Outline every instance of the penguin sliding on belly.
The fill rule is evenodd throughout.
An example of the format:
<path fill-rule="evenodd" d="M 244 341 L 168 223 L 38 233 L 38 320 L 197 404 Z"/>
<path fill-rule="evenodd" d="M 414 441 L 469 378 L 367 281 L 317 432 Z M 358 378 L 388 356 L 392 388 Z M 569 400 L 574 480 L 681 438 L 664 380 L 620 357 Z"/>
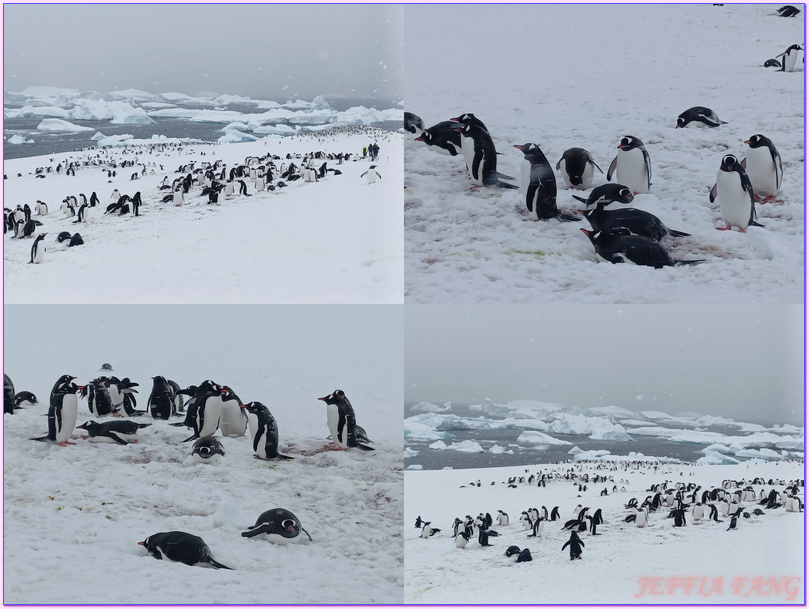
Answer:
<path fill-rule="evenodd" d="M 89 441 L 94 442 L 102 442 L 115 443 L 123 445 L 130 443 L 137 443 L 138 440 L 136 434 L 138 430 L 150 426 L 151 422 L 142 424 L 127 420 L 116 420 L 99 423 L 92 420 L 77 426 L 77 429 L 83 429 L 89 433 Z"/>
<path fill-rule="evenodd" d="M 452 156 L 456 156 L 463 153 L 462 142 L 462 137 L 460 133 L 457 129 L 458 125 L 453 121 L 444 121 L 433 126 L 425 130 L 415 141 L 423 142 L 429 146 L 434 147 L 445 154 Z"/>
<path fill-rule="evenodd" d="M 725 227 L 717 227 L 717 230 L 729 230 L 735 225 L 743 234 L 750 225 L 760 227 L 764 226 L 755 221 L 756 216 L 753 187 L 747 174 L 734 155 L 727 154 L 723 157 L 719 172 L 717 174 L 717 180 L 710 193 L 709 201 L 718 203 Z"/>
<path fill-rule="evenodd" d="M 577 221 L 581 218 L 559 212 L 556 203 L 556 179 L 550 164 L 541 149 L 535 143 L 528 143 L 521 145 L 513 145 L 525 155 L 521 169 L 521 185 L 520 190 L 523 195 L 525 204 L 532 220 L 545 220 L 556 218 L 564 222 Z"/>
<path fill-rule="evenodd" d="M 261 403 L 253 401 L 247 404 L 243 404 L 241 408 L 248 413 L 248 421 L 252 439 L 252 445 L 256 458 L 269 460 L 276 458 L 290 460 L 294 457 L 278 453 L 278 446 L 279 437 L 277 424 L 269 409 Z"/>
<path fill-rule="evenodd" d="M 295 544 L 307 541 L 299 533 L 304 532 L 309 541 L 313 541 L 310 535 L 302 526 L 299 519 L 290 511 L 282 508 L 274 508 L 261 514 L 254 525 L 247 531 L 240 533 L 244 537 L 254 537 L 262 534 L 266 540 L 283 545 L 291 543 Z"/>
<path fill-rule="evenodd" d="M 144 541 L 137 543 L 146 549 L 150 555 L 159 560 L 166 560 L 183 563 L 190 566 L 206 566 L 218 569 L 232 569 L 213 559 L 211 551 L 202 538 L 185 532 L 177 531 L 169 531 L 148 536 Z"/>

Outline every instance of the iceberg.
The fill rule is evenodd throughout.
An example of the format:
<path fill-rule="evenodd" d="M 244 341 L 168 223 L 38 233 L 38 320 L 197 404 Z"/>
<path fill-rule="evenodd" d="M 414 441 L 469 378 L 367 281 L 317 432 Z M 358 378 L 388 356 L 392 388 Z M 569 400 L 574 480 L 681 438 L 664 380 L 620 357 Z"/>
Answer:
<path fill-rule="evenodd" d="M 94 129 L 73 124 L 60 119 L 45 119 L 35 128 L 39 131 L 54 132 L 70 132 L 93 131 Z"/>
<path fill-rule="evenodd" d="M 18 145 L 21 144 L 29 144 L 34 143 L 34 140 L 26 140 L 22 135 L 16 134 L 10 137 L 7 141 L 8 144 Z"/>
<path fill-rule="evenodd" d="M 420 402 L 410 407 L 409 412 L 446 412 L 451 410 L 451 404 L 452 403 L 448 402 L 441 406 L 436 405 L 428 402 Z"/>
<path fill-rule="evenodd" d="M 560 440 L 546 434 L 536 431 L 525 431 L 517 438 L 517 442 L 536 445 L 553 446 L 571 445 L 571 442 Z"/>

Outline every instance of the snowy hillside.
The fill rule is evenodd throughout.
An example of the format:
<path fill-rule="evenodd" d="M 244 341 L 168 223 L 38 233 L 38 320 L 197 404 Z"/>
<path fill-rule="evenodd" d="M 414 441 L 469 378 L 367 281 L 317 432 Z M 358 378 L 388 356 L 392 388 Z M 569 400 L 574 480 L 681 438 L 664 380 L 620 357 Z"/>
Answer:
<path fill-rule="evenodd" d="M 803 462 L 725 466 L 689 466 L 661 464 L 647 458 L 598 464 L 584 463 L 472 470 L 405 472 L 405 603 L 450 604 L 700 604 L 804 604 L 805 595 L 803 579 L 803 513 L 787 512 L 784 507 L 767 509 L 747 500 L 740 504 L 752 517 L 737 519 L 737 529 L 728 531 L 730 518 L 719 515 L 720 522 L 694 520 L 689 507 L 685 527 L 675 527 L 667 506 L 652 512 L 644 528 L 623 521 L 627 515 L 638 512 L 624 507 L 633 497 L 639 504 L 654 493 L 650 486 L 668 481 L 668 490 L 679 484 L 700 486 L 698 500 L 704 491 L 721 486 L 724 480 L 744 480 L 759 494 L 783 491 L 790 481 L 803 478 Z M 509 514 L 509 525 L 491 527 L 501 535 L 488 538 L 492 547 L 482 547 L 474 537 L 464 550 L 455 547 L 452 531 L 453 520 L 488 512 L 496 518 L 498 509 Z M 571 534 L 562 525 L 573 518 L 576 506 L 588 507 L 591 516 L 600 508 L 604 520 L 593 537 L 586 532 L 578 534 L 584 543 L 581 560 L 570 561 L 568 549 L 561 549 Z M 558 505 L 561 520 L 546 522 L 541 537 L 529 538 L 519 519 L 521 512 L 545 506 L 549 513 Z M 529 548 L 533 561 L 520 563 L 503 555 L 507 547 Z M 414 524 L 418 516 L 442 531 L 425 540 Z M 541 473 L 555 477 L 543 487 L 527 483 L 528 476 Z M 609 477 L 608 481 L 581 485 L 583 475 Z M 509 485 L 509 479 L 522 476 L 526 480 Z M 755 508 L 762 508 L 763 515 L 753 515 Z M 803 485 L 798 496 L 804 501 Z M 752 482 L 760 476 L 764 483 Z"/>
<path fill-rule="evenodd" d="M 5 303 L 393 303 L 402 301 L 402 135 L 368 127 L 352 127 L 319 134 L 263 138 L 247 144 L 187 144 L 161 138 L 83 152 L 5 161 L 4 204 L 7 208 L 44 201 L 49 207 L 36 233 L 46 232 L 47 253 L 41 265 L 29 264 L 32 239 L 14 239 L 11 232 L 4 236 Z M 180 207 L 162 200 L 172 190 L 159 190 L 160 185 L 191 173 L 177 170 L 192 163 L 224 161 L 228 172 L 251 156 L 275 155 L 274 185 L 283 180 L 288 186 L 258 192 L 255 179 L 245 179 L 248 195 L 221 195 L 218 204 L 209 204 L 201 185 L 194 184 Z M 330 172 L 316 183 L 280 179 L 281 164 L 300 164 L 304 155 L 315 152 L 352 154 L 351 160 L 342 164 L 325 158 L 314 160 L 342 174 Z M 83 194 L 89 199 L 96 192 L 101 205 L 90 209 L 86 223 L 78 224 L 59 209 L 65 197 Z M 104 213 L 115 191 L 131 197 L 140 191 L 143 203 L 139 217 Z M 85 245 L 71 248 L 55 239 L 61 231 L 80 232 Z M 381 150 L 377 162 L 362 158 L 362 148 L 376 141 Z M 363 175 L 373 163 L 382 179 L 370 184 Z M 72 162 L 80 165 L 74 177 L 63 170 Z"/>
<path fill-rule="evenodd" d="M 706 259 L 702 265 L 659 269 L 597 262 L 591 242 L 579 230 L 589 222 L 531 221 L 516 189 L 472 188 L 462 156 L 449 157 L 405 134 L 405 300 L 416 303 L 504 302 L 671 303 L 802 302 L 804 246 L 804 73 L 780 73 L 762 64 L 804 39 L 803 16 L 788 20 L 774 15 L 774 5 L 627 5 L 551 5 L 409 6 L 406 33 L 406 109 L 422 118 L 425 128 L 470 112 L 485 123 L 498 151 L 497 171 L 519 179 L 523 155 L 513 145 L 535 142 L 554 166 L 568 147 L 587 148 L 604 173 L 595 172 L 594 186 L 607 183 L 606 174 L 622 137 L 630 134 L 644 142 L 652 163 L 651 193 L 635 196 L 634 207 L 656 214 L 667 227 L 692 234 L 688 238 L 665 237 L 662 243 L 675 259 Z M 745 140 L 760 133 L 772 139 L 784 162 L 782 193 L 774 202 L 756 205 L 759 220 L 766 228 L 751 228 L 744 234 L 714 230 L 722 225 L 718 206 L 708 201 L 723 155 L 747 156 Z M 714 129 L 698 124 L 675 130 L 677 115 L 694 105 L 710 106 L 726 124 Z M 569 214 L 584 208 L 572 195 L 586 196 L 589 191 L 568 191 L 557 170 L 558 207 Z M 481 43 L 468 45 L 470 31 L 481 27 Z"/>
<path fill-rule="evenodd" d="M 403 586 L 402 541 L 402 315 L 385 307 L 252 307 L 69 306 L 5 306 L 5 318 L 17 320 L 16 329 L 6 326 L 4 367 L 19 391 L 32 391 L 41 403 L 4 417 L 4 602 L 28 604 L 174 604 L 401 603 Z M 153 424 L 138 433 L 139 443 L 125 446 L 89 442 L 85 431 L 76 429 L 72 446 L 61 447 L 27 439 L 46 435 L 48 395 L 55 380 L 67 372 L 82 384 L 101 375 L 100 366 L 111 362 L 115 375 L 138 382 L 137 407 L 144 410 L 154 375 L 164 375 L 185 387 L 208 378 L 231 387 L 245 401 L 261 401 L 271 410 L 280 431 L 279 451 L 295 457 L 293 461 L 254 460 L 250 436 L 220 437 L 226 454 L 213 464 L 199 464 L 191 456 L 190 431 L 147 416 L 132 419 Z M 178 529 L 204 538 L 216 560 L 234 569 L 216 571 L 153 559 L 138 543 L 151 534 Z M 317 399 L 341 387 L 347 394 L 375 452 L 321 450 L 330 446 L 325 404 Z M 277 507 L 292 511 L 314 540 L 308 544 L 280 546 L 260 538 L 241 537 L 262 512 Z M 23 336 L 35 325 L 54 347 L 45 351 Z M 92 420 L 85 400 L 80 400 L 78 423 Z M 354 346 L 340 354 L 339 344 Z"/>

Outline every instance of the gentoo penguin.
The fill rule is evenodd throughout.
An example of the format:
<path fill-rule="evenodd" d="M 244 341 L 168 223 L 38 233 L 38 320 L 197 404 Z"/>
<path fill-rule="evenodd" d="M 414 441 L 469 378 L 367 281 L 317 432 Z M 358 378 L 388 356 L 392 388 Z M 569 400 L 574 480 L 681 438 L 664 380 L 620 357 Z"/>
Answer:
<path fill-rule="evenodd" d="M 736 514 L 731 517 L 730 523 L 728 529 L 726 529 L 726 531 L 733 530 L 737 530 L 738 519 Z"/>
<path fill-rule="evenodd" d="M 786 5 L 779 8 L 776 12 L 778 16 L 785 17 L 794 17 L 802 11 L 794 6 L 790 5 Z"/>
<path fill-rule="evenodd" d="M 466 547 L 468 542 L 470 538 L 470 535 L 468 531 L 464 530 L 465 531 L 460 531 L 456 534 L 455 539 L 455 547 L 462 549 Z"/>
<path fill-rule="evenodd" d="M 560 519 L 559 511 L 559 507 L 555 506 L 551 511 L 550 521 L 554 521 Z"/>
<path fill-rule="evenodd" d="M 175 414 L 173 406 L 174 404 L 174 392 L 172 388 L 163 376 L 155 376 L 153 379 L 153 387 L 147 403 L 147 407 L 153 418 L 167 420 Z"/>
<path fill-rule="evenodd" d="M 191 417 L 194 434 L 185 441 L 213 435 L 219 427 L 224 402 L 222 398 L 225 388 L 207 379 L 199 387 L 194 398 L 193 407 L 189 399 L 186 423 Z"/>
<path fill-rule="evenodd" d="M 219 427 L 223 436 L 230 437 L 240 437 L 246 434 L 248 423 L 248 419 L 247 412 L 241 408 L 242 402 L 229 386 L 223 386 L 221 394 L 222 406 Z"/>
<path fill-rule="evenodd" d="M 593 175 L 595 166 L 603 175 L 603 171 L 600 168 L 594 161 L 590 153 L 586 149 L 575 147 L 565 151 L 556 165 L 556 169 L 560 171 L 565 182 L 568 188 L 575 188 L 579 190 L 586 190 L 592 185 Z"/>
<path fill-rule="evenodd" d="M 652 174 L 649 155 L 641 140 L 632 136 L 624 136 L 618 147 L 619 151 L 610 166 L 607 175 L 607 180 L 611 181 L 613 173 L 617 182 L 625 185 L 632 190 L 634 194 L 645 194 L 650 192 Z"/>
<path fill-rule="evenodd" d="M 497 186 L 501 188 L 510 188 L 515 189 L 519 187 L 501 181 L 499 178 L 514 179 L 510 176 L 506 176 L 497 172 L 497 153 L 492 139 L 488 132 L 470 113 L 455 120 L 459 123 L 458 131 L 462 136 L 462 148 L 471 180 L 475 186 Z"/>
<path fill-rule="evenodd" d="M 585 545 L 583 541 L 578 537 L 577 531 L 572 531 L 569 540 L 563 545 L 562 550 L 569 546 L 570 548 L 570 560 L 581 559 L 582 549 Z"/>
<path fill-rule="evenodd" d="M 423 524 L 420 515 L 418 515 L 416 520 L 415 523 L 415 528 L 422 528 Z"/>
<path fill-rule="evenodd" d="M 35 210 L 37 215 L 47 215 L 48 211 L 48 207 L 47 204 L 39 200 L 38 199 L 35 205 Z"/>
<path fill-rule="evenodd" d="M 78 210 L 77 215 L 77 219 L 73 223 L 86 223 L 89 206 L 87 203 L 83 203 Z"/>
<path fill-rule="evenodd" d="M 13 383 L 8 375 L 4 373 L 4 414 L 13 414 L 14 410 L 15 392 Z"/>
<path fill-rule="evenodd" d="M 773 58 L 766 60 L 762 67 L 775 67 L 779 69 L 776 71 L 780 71 L 781 66 L 781 62 L 776 59 Z"/>
<path fill-rule="evenodd" d="M 75 429 L 78 412 L 78 398 L 76 394 L 81 388 L 72 381 L 77 378 L 69 375 L 63 375 L 55 383 L 50 395 L 50 403 L 48 413 L 48 436 L 33 439 L 39 441 L 48 441 L 58 443 L 61 447 L 73 443 L 68 440 Z"/>
<path fill-rule="evenodd" d="M 252 537 L 264 534 L 264 539 L 280 545 L 301 543 L 307 541 L 299 533 L 304 532 L 309 541 L 313 541 L 310 535 L 302 526 L 298 518 L 291 511 L 281 508 L 275 508 L 264 512 L 258 517 L 255 524 L 247 531 L 240 533 L 244 537 Z"/>
<path fill-rule="evenodd" d="M 764 226 L 755 221 L 756 216 L 753 187 L 745 170 L 739 163 L 734 155 L 728 154 L 723 157 L 717 177 L 717 181 L 711 190 L 709 198 L 710 202 L 718 202 L 722 218 L 725 223 L 725 227 L 717 227 L 717 230 L 729 230 L 734 226 L 738 227 L 740 232 L 745 232 L 749 225 L 760 227 Z"/>
<path fill-rule="evenodd" d="M 692 507 L 692 520 L 695 522 L 702 520 L 704 516 L 704 509 L 702 503 L 698 502 Z"/>
<path fill-rule="evenodd" d="M 72 235 L 68 244 L 68 247 L 73 247 L 81 245 L 85 244 L 84 243 L 82 236 L 78 233 L 74 233 L 76 234 Z"/>
<path fill-rule="evenodd" d="M 781 64 L 781 71 L 787 72 L 802 71 L 804 67 L 804 50 L 802 46 L 798 44 L 793 44 L 784 52 L 776 56 L 779 57 L 783 57 Z M 797 60 L 800 59 L 800 64 Z"/>
<path fill-rule="evenodd" d="M 701 263 L 705 260 L 675 260 L 655 239 L 634 235 L 627 229 L 620 227 L 608 232 L 600 231 L 596 232 L 580 229 L 591 241 L 598 259 L 614 263 L 629 263 L 657 268 L 661 268 L 665 266 L 675 266 Z"/>
<path fill-rule="evenodd" d="M 381 176 L 376 170 L 376 165 L 371 165 L 368 170 L 362 173 L 360 177 L 366 177 L 366 183 L 369 184 L 375 183 L 379 178 L 381 181 Z"/>
<path fill-rule="evenodd" d="M 415 141 L 423 142 L 429 146 L 434 146 L 440 151 L 451 156 L 456 156 L 462 153 L 462 136 L 457 129 L 458 125 L 455 121 L 444 121 L 433 126 L 425 130 Z"/>
<path fill-rule="evenodd" d="M 83 398 L 87 398 L 88 402 L 88 407 L 91 414 L 98 417 L 105 417 L 114 413 L 114 408 L 108 386 L 103 378 L 99 378 L 91 381 L 83 386 L 79 394 Z"/>
<path fill-rule="evenodd" d="M 374 449 L 359 442 L 357 436 L 357 426 L 355 414 L 352 405 L 342 390 L 336 390 L 332 394 L 318 399 L 327 403 L 327 421 L 332 439 L 338 449 L 343 450 L 353 447 L 357 447 L 363 450 L 369 451 Z"/>
<path fill-rule="evenodd" d="M 31 250 L 31 257 L 29 263 L 33 263 L 38 264 L 43 260 L 46 249 L 44 242 L 44 238 L 48 233 L 40 233 L 33 242 Z"/>
<path fill-rule="evenodd" d="M 726 122 L 719 119 L 715 111 L 709 108 L 701 106 L 695 106 L 683 112 L 678 116 L 677 121 L 676 128 L 684 128 L 690 123 L 695 121 L 713 128 L 717 127 L 722 124 L 727 124 Z"/>
<path fill-rule="evenodd" d="M 771 200 L 780 192 L 783 172 L 781 157 L 771 140 L 763 135 L 757 133 L 744 142 L 750 147 L 747 156 L 741 162 L 741 166 L 745 169 L 753 189 L 755 200 Z"/>
<path fill-rule="evenodd" d="M 275 419 L 267 407 L 261 403 L 253 401 L 247 404 L 242 404 L 241 408 L 248 413 L 248 420 L 252 441 L 252 446 L 256 458 L 269 460 L 276 458 L 288 460 L 293 459 L 293 457 L 279 453 L 278 448 L 279 433 Z"/>
<path fill-rule="evenodd" d="M 422 528 L 421 537 L 424 538 L 428 538 L 437 533 L 441 530 L 430 526 L 430 522 L 425 521 Z"/>
<path fill-rule="evenodd" d="M 89 441 L 94 442 L 100 442 L 115 443 L 123 445 L 130 443 L 137 443 L 137 431 L 151 425 L 151 423 L 144 423 L 142 424 L 127 420 L 114 420 L 99 423 L 94 421 L 88 421 L 76 427 L 87 431 L 89 435 Z"/>
<path fill-rule="evenodd" d="M 559 211 L 556 204 L 556 179 L 550 164 L 541 149 L 535 143 L 528 143 L 521 145 L 513 145 L 524 154 L 524 158 L 521 168 L 521 176 L 520 189 L 526 207 L 532 220 L 545 220 L 556 218 L 563 222 L 572 221 L 579 221 L 578 217 L 565 214 Z"/>
<path fill-rule="evenodd" d="M 15 410 L 16 409 L 22 408 L 38 404 L 38 399 L 37 401 L 36 395 L 31 392 L 23 391 L 16 394 L 13 401 Z"/>
<path fill-rule="evenodd" d="M 648 519 L 648 515 L 645 508 L 638 508 L 635 519 L 635 523 L 637 527 L 641 528 L 646 526 Z"/>
<path fill-rule="evenodd" d="M 409 132 L 414 134 L 419 133 L 425 132 L 423 120 L 418 116 L 412 113 L 408 112 L 404 112 L 404 129 Z"/>
<path fill-rule="evenodd" d="M 224 448 L 220 441 L 216 438 L 212 436 L 197 439 L 192 448 L 192 456 L 198 463 L 212 463 L 220 457 L 225 455 Z"/>
<path fill-rule="evenodd" d="M 179 188 L 175 190 L 172 196 L 172 201 L 175 206 L 180 206 L 184 203 L 184 198 L 183 189 Z M 232 185 L 231 188 L 232 191 Z"/>
<path fill-rule="evenodd" d="M 612 211 L 606 210 L 599 205 L 592 209 L 580 212 L 590 223 L 594 232 L 603 231 L 609 232 L 614 229 L 621 227 L 628 229 L 632 234 L 648 237 L 658 241 L 667 236 L 678 237 L 691 236 L 687 233 L 670 229 L 663 224 L 657 217 L 650 213 L 636 208 L 617 209 Z"/>
<path fill-rule="evenodd" d="M 183 563 L 190 566 L 208 566 L 218 569 L 232 569 L 220 563 L 213 559 L 210 549 L 200 537 L 182 531 L 170 531 L 151 535 L 137 544 L 145 547 L 149 554 L 159 560 L 166 560 Z"/>

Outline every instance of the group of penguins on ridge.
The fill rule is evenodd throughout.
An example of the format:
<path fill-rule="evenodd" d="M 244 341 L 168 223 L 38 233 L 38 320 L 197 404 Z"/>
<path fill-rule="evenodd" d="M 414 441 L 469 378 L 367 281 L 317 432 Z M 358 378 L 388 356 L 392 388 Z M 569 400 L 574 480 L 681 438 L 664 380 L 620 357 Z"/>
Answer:
<path fill-rule="evenodd" d="M 138 383 L 110 375 L 97 378 L 81 386 L 76 385 L 74 376 L 64 375 L 55 382 L 50 394 L 47 436 L 30 438 L 63 446 L 73 444 L 70 440 L 75 428 L 86 430 L 89 441 L 122 444 L 137 443 L 137 431 L 152 424 L 137 422 L 128 418 L 151 414 L 152 418 L 166 420 L 185 412 L 185 422 L 170 425 L 191 427 L 193 435 L 184 441 L 196 440 L 191 454 L 199 463 L 210 463 L 224 455 L 223 444 L 212 435 L 219 429 L 225 437 L 242 437 L 249 426 L 255 458 L 289 460 L 294 458 L 278 452 L 278 426 L 268 408 L 259 402 L 243 403 L 229 387 L 207 380 L 199 385 L 181 389 L 177 383 L 159 376 L 153 378 L 153 387 L 145 411 L 135 410 Z M 151 535 L 139 543 L 155 558 L 220 569 L 232 569 L 215 560 L 207 544 L 198 536 L 182 531 L 168 531 Z M 352 405 L 342 390 L 337 390 L 328 395 L 317 399 L 326 403 L 328 427 L 336 450 L 359 448 L 366 451 L 375 450 L 364 443 L 370 442 L 364 429 L 358 425 Z M 299 543 L 313 539 L 292 512 L 283 508 L 273 508 L 262 513 L 251 527 L 240 535 L 247 538 L 258 537 L 278 544 Z M 17 392 L 9 376 L 4 373 L 4 414 L 13 414 L 14 410 L 33 406 L 39 403 L 34 393 L 27 391 Z M 90 414 L 98 418 L 115 417 L 105 422 L 88 421 L 77 426 L 79 396 L 87 399 Z M 111 365 L 103 364 L 102 371 L 112 373 Z"/>
<path fill-rule="evenodd" d="M 620 141 L 617 153 L 606 174 L 607 184 L 595 186 L 587 198 L 572 196 L 587 208 L 578 212 L 591 223 L 592 230 L 581 229 L 593 245 L 597 259 L 617 263 L 633 263 L 657 268 L 700 263 L 705 260 L 675 260 L 661 243 L 661 239 L 689 237 L 688 233 L 668 228 L 656 215 L 630 206 L 636 195 L 650 193 L 652 181 L 652 167 L 649 153 L 640 138 L 626 134 Z M 475 114 L 467 113 L 426 128 L 422 119 L 413 113 L 405 112 L 404 120 L 405 130 L 418 136 L 414 139 L 446 154 L 463 156 L 473 188 L 484 187 L 519 189 L 521 198 L 532 220 L 580 221 L 580 217 L 565 213 L 556 206 L 557 186 L 554 171 L 546 155 L 536 143 L 514 144 L 524 157 L 519 186 L 506 181 L 516 179 L 497 171 L 497 152 L 488 128 Z M 730 230 L 735 226 L 742 234 L 750 226 L 763 227 L 757 221 L 756 202 L 772 202 L 780 192 L 783 172 L 781 157 L 772 141 L 763 134 L 755 134 L 745 140 L 747 157 L 740 161 L 731 153 L 722 157 L 714 186 L 710 191 L 709 200 L 718 207 L 724 225 L 716 230 Z M 568 189 L 588 190 L 592 185 L 594 169 L 603 172 L 586 149 L 574 146 L 565 151 L 555 165 Z M 715 111 L 703 106 L 695 106 L 679 114 L 675 128 L 683 128 L 694 122 L 714 129 L 727 122 L 720 120 Z M 778 63 L 782 71 L 794 71 L 803 53 L 802 45 L 791 45 L 781 56 L 784 63 Z M 795 15 L 787 5 L 778 11 L 786 17 Z"/>
<path fill-rule="evenodd" d="M 726 531 L 738 530 L 739 519 L 764 516 L 767 510 L 782 508 L 788 512 L 804 512 L 804 504 L 801 496 L 804 485 L 804 480 L 786 481 L 756 477 L 752 481 L 725 479 L 719 488 L 704 489 L 695 483 L 663 481 L 646 489 L 650 494 L 639 504 L 637 498 L 631 498 L 623 507 L 630 512 L 622 521 L 643 529 L 649 524 L 651 515 L 660 510 L 677 527 L 686 527 L 688 511 L 693 523 L 712 522 L 723 523 L 719 516 L 730 519 Z M 502 536 L 493 526 L 507 527 L 511 524 L 508 513 L 498 509 L 496 519 L 488 513 L 481 513 L 474 519 L 469 515 L 454 520 L 451 534 L 456 548 L 465 549 L 473 538 L 477 540 L 480 547 L 490 547 L 489 538 Z M 570 560 L 581 559 L 584 543 L 578 535 L 586 531 L 590 536 L 600 535 L 596 528 L 604 523 L 601 507 L 590 514 L 590 507 L 579 504 L 573 510 L 573 518 L 563 522 L 561 530 L 570 531 L 570 537 L 561 549 L 569 548 Z M 549 483 L 563 479 L 577 487 L 579 492 L 587 491 L 586 483 L 614 482 L 613 476 L 576 475 L 569 471 L 564 474 L 557 472 L 532 474 L 528 477 L 516 476 L 508 479 L 508 488 L 517 488 L 521 483 L 543 488 Z M 557 505 L 549 512 L 544 505 L 539 509 L 533 507 L 521 512 L 519 521 L 523 531 L 530 531 L 526 538 L 541 538 L 547 522 L 562 521 Z M 530 549 L 513 545 L 506 548 L 505 557 L 517 556 L 516 562 L 528 562 L 533 560 Z M 421 529 L 420 537 L 427 539 L 442 531 L 418 515 L 414 526 Z M 460 488 L 473 488 L 482 486 L 479 480 Z M 608 487 L 604 487 L 599 496 L 609 495 Z M 614 483 L 612 493 L 618 492 L 618 486 Z M 769 492 L 765 491 L 764 485 L 771 486 Z M 761 486 L 757 494 L 754 485 Z M 620 492 L 627 492 L 623 486 Z"/>
<path fill-rule="evenodd" d="M 167 175 L 158 186 L 159 190 L 169 192 L 162 197 L 162 202 L 182 206 L 194 185 L 201 188 L 200 196 L 207 197 L 207 204 L 219 204 L 220 193 L 227 199 L 235 195 L 249 197 L 248 180 L 254 187 L 256 192 L 271 191 L 288 186 L 289 181 L 318 182 L 330 175 L 342 175 L 341 170 L 327 167 L 331 160 L 338 165 L 368 157 L 374 162 L 379 153 L 379 145 L 374 143 L 364 149 L 364 157 L 348 152 L 332 153 L 313 151 L 303 155 L 288 153 L 285 158 L 271 154 L 245 157 L 244 163 L 230 168 L 221 160 L 213 162 L 190 162 L 179 166 L 175 173 L 184 174 L 172 180 Z M 37 199 L 33 211 L 27 202 L 13 210 L 4 206 L 4 233 L 13 232 L 16 239 L 34 238 L 29 263 L 40 264 L 47 249 L 44 242 L 47 232 L 35 234 L 42 221 L 32 218 L 33 213 L 40 217 L 48 214 L 48 204 Z M 60 210 L 76 224 L 86 223 L 90 209 L 103 206 L 94 190 L 89 199 L 84 193 L 69 195 L 62 200 Z M 141 192 L 137 190 L 134 195 L 123 194 L 115 187 L 103 214 L 122 216 L 129 214 L 137 217 L 142 203 Z M 156 165 L 162 170 L 164 166 L 153 162 L 140 162 L 137 157 L 133 160 L 110 161 L 100 164 L 102 171 L 108 178 L 115 177 L 119 168 L 141 166 L 141 170 L 132 174 L 130 179 L 135 180 L 150 173 L 154 175 Z M 44 177 L 50 173 L 76 176 L 77 171 L 89 167 L 98 168 L 101 155 L 96 154 L 84 161 L 66 161 L 58 164 L 55 170 L 51 167 L 40 167 L 35 170 L 36 177 Z M 67 242 L 68 247 L 83 245 L 85 239 L 79 234 L 61 230 L 56 239 L 57 243 Z M 382 178 L 373 163 L 360 175 L 369 185 Z M 126 148 L 125 152 L 132 152 L 132 148 L 142 148 L 151 155 L 155 149 L 153 144 Z"/>

